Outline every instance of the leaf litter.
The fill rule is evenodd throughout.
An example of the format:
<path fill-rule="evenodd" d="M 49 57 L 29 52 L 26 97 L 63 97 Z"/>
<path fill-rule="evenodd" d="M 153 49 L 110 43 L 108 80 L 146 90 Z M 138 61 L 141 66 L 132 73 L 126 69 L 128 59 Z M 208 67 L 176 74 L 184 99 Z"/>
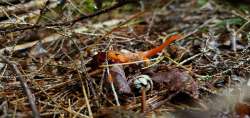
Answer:
<path fill-rule="evenodd" d="M 233 9 L 225 6 L 216 0 L 208 1 L 201 0 L 196 1 L 178 0 L 171 2 L 163 2 L 161 1 L 149 2 L 144 1 L 145 9 L 150 9 L 141 15 L 135 14 L 143 9 L 131 6 L 133 9 L 125 8 L 118 13 L 110 14 L 106 16 L 101 16 L 87 23 L 89 30 L 81 33 L 72 30 L 86 24 L 82 21 L 69 27 L 63 27 L 65 31 L 54 28 L 51 32 L 39 29 L 35 32 L 31 30 L 9 34 L 1 36 L 2 41 L 1 48 L 1 54 L 8 57 L 11 61 L 15 62 L 35 97 L 36 105 L 42 117 L 136 117 L 201 117 L 213 117 L 218 118 L 223 117 L 232 118 L 237 117 L 241 118 L 245 117 L 249 117 L 250 110 L 249 95 L 249 65 L 250 59 L 249 42 L 247 37 L 249 34 L 248 16 L 248 11 L 233 11 L 224 9 Z M 0 105 L 0 115 L 4 117 L 31 117 L 31 109 L 28 104 L 27 96 L 22 92 L 20 83 L 15 79 L 17 76 L 10 67 L 1 62 Z M 142 56 L 138 57 L 139 52 L 141 52 L 152 49 L 161 45 L 170 37 L 178 34 L 182 34 L 182 40 L 177 40 L 161 50 L 146 58 Z M 119 24 L 98 28 L 90 27 L 97 22 L 109 21 L 107 17 L 117 19 L 129 20 Z M 122 61 L 115 59 L 110 59 L 109 51 L 116 51 L 114 57 L 123 57 L 125 53 L 135 59 Z M 41 41 L 52 34 L 57 33 L 61 35 L 60 38 L 49 41 Z M 30 42 L 34 40 L 38 42 L 35 45 L 26 47 L 22 45 Z M 99 9 L 107 4 L 96 1 Z M 14 45 L 25 47 L 18 49 L 12 48 L 6 48 Z M 18 37 L 24 34 L 30 35 L 26 37 Z M 149 4 L 152 4 L 151 9 Z M 125 19 L 124 16 L 129 17 Z"/>

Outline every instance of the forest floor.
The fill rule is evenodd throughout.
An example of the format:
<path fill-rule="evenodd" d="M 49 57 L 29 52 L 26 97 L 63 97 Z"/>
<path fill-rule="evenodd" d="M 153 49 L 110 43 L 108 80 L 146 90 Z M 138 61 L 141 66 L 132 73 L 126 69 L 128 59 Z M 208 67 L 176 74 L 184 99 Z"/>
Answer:
<path fill-rule="evenodd" d="M 250 19 L 248 3 L 223 3 L 216 0 L 192 0 L 146 1 L 142 3 L 121 5 L 115 9 L 91 16 L 92 10 L 80 9 L 81 4 L 77 4 L 77 0 L 70 0 L 55 7 L 51 2 L 37 9 L 29 7 L 29 11 L 14 10 L 23 6 L 12 5 L 3 8 L 6 12 L 0 12 L 0 56 L 1 60 L 0 67 L 0 117 L 7 117 L 73 117 L 96 117 L 121 118 L 157 117 L 197 118 L 201 117 L 208 118 L 242 118 L 250 116 L 250 38 Z M 154 50 L 150 56 L 142 56 L 149 50 L 158 47 L 167 40 L 177 36 L 175 40 L 158 52 Z M 105 4 L 103 9 L 108 8 L 114 4 Z M 78 15 L 84 11 L 90 12 L 83 15 Z M 10 6 L 16 9 L 10 10 Z"/>

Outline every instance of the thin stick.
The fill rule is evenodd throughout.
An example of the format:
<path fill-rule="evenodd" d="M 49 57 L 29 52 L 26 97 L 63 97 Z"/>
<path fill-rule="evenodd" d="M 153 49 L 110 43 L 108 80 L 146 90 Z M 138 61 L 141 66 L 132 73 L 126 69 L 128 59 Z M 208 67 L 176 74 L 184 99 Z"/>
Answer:
<path fill-rule="evenodd" d="M 193 72 L 189 69 L 182 65 L 181 65 L 177 62 L 171 58 L 167 56 L 165 56 L 165 57 L 175 64 L 179 67 L 180 67 L 186 70 L 190 73 L 199 78 L 203 77 L 205 76 L 199 75 Z"/>
<path fill-rule="evenodd" d="M 9 65 L 10 65 L 10 66 L 14 71 L 17 75 L 16 80 L 20 81 L 22 87 L 24 91 L 28 98 L 29 103 L 31 107 L 33 116 L 35 118 L 40 118 L 40 114 L 36 107 L 35 100 L 35 98 L 33 96 L 31 91 L 28 86 L 26 81 L 23 78 L 21 73 L 17 67 L 17 66 L 4 56 L 2 55 L 0 55 L 0 57 L 2 60 L 3 61 Z"/>
<path fill-rule="evenodd" d="M 86 15 L 80 17 L 69 21 L 63 22 L 58 22 L 49 24 L 45 24 L 39 25 L 40 24 L 31 25 L 23 27 L 19 27 L 7 29 L 0 29 L 0 34 L 5 33 L 9 33 L 13 32 L 26 30 L 29 29 L 43 28 L 57 26 L 67 26 L 75 24 L 77 22 L 87 19 L 103 14 L 113 10 L 121 7 L 129 3 L 134 2 L 131 0 L 124 0 L 124 2 L 120 2 L 108 8 L 100 10 L 92 14 Z"/>
<path fill-rule="evenodd" d="M 200 30 L 202 28 L 206 26 L 211 22 L 215 20 L 217 17 L 215 17 L 217 16 L 213 17 L 204 22 L 203 24 L 198 27 L 193 31 L 183 36 L 182 39 L 184 39 L 194 34 Z"/>
<path fill-rule="evenodd" d="M 107 67 L 116 66 L 127 65 L 134 64 L 147 62 L 152 61 L 158 60 L 158 58 L 154 58 L 152 59 L 148 59 L 136 61 L 123 63 L 110 64 L 106 64 L 99 66 L 102 67 Z"/>
<path fill-rule="evenodd" d="M 120 106 L 120 104 L 117 93 L 116 93 L 113 81 L 112 77 L 109 71 L 109 69 L 107 66 L 108 77 L 109 83 L 110 81 L 111 88 L 113 92 L 116 102 L 117 106 Z"/>
<path fill-rule="evenodd" d="M 89 115 L 90 118 L 93 118 L 92 110 L 91 109 L 87 95 L 86 91 L 85 87 L 86 88 L 84 85 L 83 80 L 81 80 L 82 88 L 84 96 L 84 98 L 86 102 L 87 107 Z"/>
<path fill-rule="evenodd" d="M 199 53 L 195 55 L 193 55 L 193 56 L 188 58 L 184 60 L 178 64 L 176 65 L 179 66 L 180 66 L 186 63 L 187 62 L 192 60 L 196 58 L 197 57 L 201 56 L 203 53 Z"/>
<path fill-rule="evenodd" d="M 142 87 L 141 92 L 142 96 L 141 94 L 141 111 L 143 114 L 146 110 L 146 92 L 145 87 Z"/>

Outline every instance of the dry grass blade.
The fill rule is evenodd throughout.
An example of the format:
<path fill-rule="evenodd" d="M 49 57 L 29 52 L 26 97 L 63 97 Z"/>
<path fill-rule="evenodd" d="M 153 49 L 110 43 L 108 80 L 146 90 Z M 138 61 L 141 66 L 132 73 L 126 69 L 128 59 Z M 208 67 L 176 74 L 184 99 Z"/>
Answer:
<path fill-rule="evenodd" d="M 0 57 L 0 117 L 39 117 L 100 118 L 104 117 L 111 118 L 129 117 L 133 118 L 150 117 L 179 117 L 182 113 L 186 117 L 191 116 L 195 117 L 199 116 L 220 118 L 249 117 L 250 100 L 248 91 L 250 84 L 249 78 L 250 74 L 250 31 L 249 22 L 250 3 L 233 0 L 153 0 L 51 0 L 42 1 L 36 0 L 5 0 L 4 4 L 0 1 Z M 230 7 L 223 5 L 227 2 Z"/>
<path fill-rule="evenodd" d="M 32 109 L 33 117 L 38 118 L 40 118 L 40 114 L 37 108 L 35 103 L 35 99 L 33 95 L 32 94 L 32 93 L 27 84 L 27 83 L 22 76 L 21 72 L 19 70 L 16 65 L 5 57 L 6 56 L 0 55 L 0 58 L 6 63 L 14 70 L 17 75 L 16 79 L 19 81 L 20 81 L 21 84 L 24 90 L 24 91 L 28 98 L 29 103 Z"/>

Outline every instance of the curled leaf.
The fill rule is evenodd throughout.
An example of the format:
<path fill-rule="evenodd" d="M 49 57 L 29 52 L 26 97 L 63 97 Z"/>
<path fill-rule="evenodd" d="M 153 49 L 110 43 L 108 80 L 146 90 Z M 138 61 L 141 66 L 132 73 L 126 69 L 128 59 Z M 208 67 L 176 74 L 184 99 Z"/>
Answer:
<path fill-rule="evenodd" d="M 115 65 L 110 68 L 110 72 L 112 79 L 113 82 L 115 87 L 118 92 L 118 93 L 123 94 L 129 94 L 131 93 L 131 89 L 126 78 L 124 71 L 122 67 L 118 65 Z"/>
<path fill-rule="evenodd" d="M 152 79 L 156 84 L 160 85 L 161 88 L 165 88 L 171 91 L 183 91 L 196 98 L 198 97 L 198 86 L 196 82 L 194 81 L 192 77 L 185 72 L 184 72 L 179 69 L 175 68 L 162 72 L 160 72 L 153 74 Z"/>

